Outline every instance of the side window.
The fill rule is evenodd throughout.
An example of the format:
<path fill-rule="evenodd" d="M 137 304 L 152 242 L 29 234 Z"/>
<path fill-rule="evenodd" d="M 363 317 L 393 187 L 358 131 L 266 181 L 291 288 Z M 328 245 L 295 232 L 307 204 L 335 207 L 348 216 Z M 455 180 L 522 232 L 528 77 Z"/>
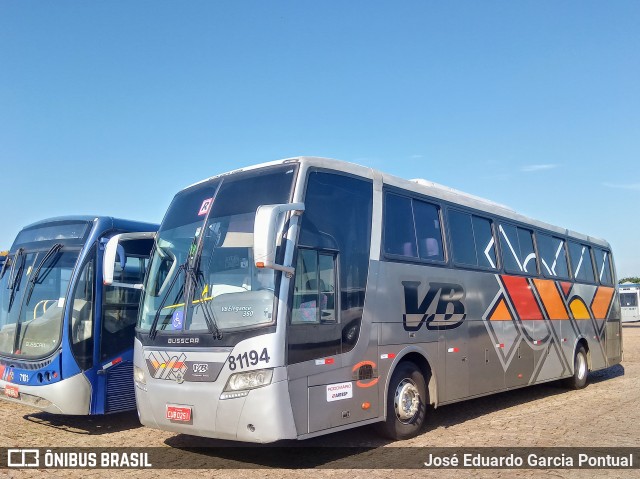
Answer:
<path fill-rule="evenodd" d="M 109 286 L 105 286 L 103 290 L 102 319 L 102 327 L 100 356 L 102 360 L 112 357 L 132 347 L 135 326 L 137 319 L 141 290 L 133 287 L 134 284 L 142 284 L 148 262 L 148 257 L 134 256 L 125 255 L 123 268 L 120 261 L 117 257 L 114 272 L 114 283 Z"/>
<path fill-rule="evenodd" d="M 444 261 L 444 254 L 439 209 L 436 205 L 387 192 L 385 196 L 384 252 L 389 255 L 402 256 L 408 258 L 418 258 L 426 260 Z"/>
<path fill-rule="evenodd" d="M 533 275 L 537 274 L 537 264 L 536 257 L 533 245 L 533 232 L 527 229 L 506 224 L 501 224 L 499 228 L 502 251 L 503 264 L 506 272 L 520 274 L 526 274 Z"/>
<path fill-rule="evenodd" d="M 388 193 L 385 195 L 385 203 L 384 250 L 386 254 L 403 256 L 413 258 L 418 258 L 417 251 L 415 228 L 413 221 L 413 215 L 411 202 L 410 198 Z"/>
<path fill-rule="evenodd" d="M 454 262 L 458 264 L 495 269 L 497 265 L 497 260 L 495 248 L 495 242 L 492 230 L 492 223 L 489 219 L 453 210 L 450 210 L 448 215 L 450 228 Z"/>
<path fill-rule="evenodd" d="M 440 221 L 439 208 L 432 204 L 416 200 L 413 200 L 413 208 L 414 222 L 416 229 L 416 236 L 418 244 L 418 251 L 421 259 L 444 261 L 444 254 L 442 240 L 442 234 Z"/>
<path fill-rule="evenodd" d="M 569 277 L 568 265 L 565 250 L 565 242 L 563 239 L 545 234 L 537 234 L 537 239 L 539 252 L 541 259 L 540 259 L 544 276 L 551 278 L 561 278 L 565 279 Z"/>
<path fill-rule="evenodd" d="M 72 352 L 80 368 L 84 370 L 91 368 L 93 364 L 93 334 L 94 304 L 95 292 L 94 288 L 95 282 L 95 248 L 90 258 L 82 267 L 72 297 L 72 309 L 70 325 L 71 330 L 70 333 Z"/>
<path fill-rule="evenodd" d="M 594 248 L 594 253 L 596 266 L 597 270 L 596 272 L 598 276 L 600 283 L 604 285 L 613 285 L 613 281 L 611 267 L 610 254 L 608 251 L 598 248 Z"/>
<path fill-rule="evenodd" d="M 595 279 L 593 268 L 591 260 L 590 247 L 582 244 L 570 241 L 568 242 L 570 260 L 572 268 L 573 276 L 576 281 L 593 283 Z"/>
<path fill-rule="evenodd" d="M 335 297 L 335 262 L 333 254 L 312 250 L 300 249 L 298 256 L 294 294 L 294 304 L 292 314 L 292 324 L 331 322 L 336 322 Z"/>

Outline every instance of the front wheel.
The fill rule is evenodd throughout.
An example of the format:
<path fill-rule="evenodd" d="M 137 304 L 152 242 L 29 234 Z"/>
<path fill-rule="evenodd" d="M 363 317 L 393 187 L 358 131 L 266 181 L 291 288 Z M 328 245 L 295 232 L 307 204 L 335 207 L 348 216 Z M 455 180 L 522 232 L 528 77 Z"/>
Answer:
<path fill-rule="evenodd" d="M 414 437 L 420 433 L 425 423 L 426 410 L 429 400 L 424 377 L 415 364 L 410 362 L 405 362 L 398 365 L 391 378 L 388 392 L 387 403 L 386 420 L 378 426 L 383 435 L 395 440 L 401 440 Z"/>
<path fill-rule="evenodd" d="M 567 387 L 574 389 L 581 389 L 585 387 L 587 382 L 588 370 L 587 354 L 583 346 L 578 346 L 574 358 L 574 370 L 573 375 L 566 380 Z"/>

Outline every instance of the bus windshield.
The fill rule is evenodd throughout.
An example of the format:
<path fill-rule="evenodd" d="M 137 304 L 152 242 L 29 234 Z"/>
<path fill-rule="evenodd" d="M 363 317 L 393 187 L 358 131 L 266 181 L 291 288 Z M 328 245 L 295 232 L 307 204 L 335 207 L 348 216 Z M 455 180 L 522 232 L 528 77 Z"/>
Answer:
<path fill-rule="evenodd" d="M 636 293 L 620 293 L 620 303 L 622 307 L 634 307 L 638 306 L 637 297 L 638 297 Z"/>
<path fill-rule="evenodd" d="M 79 250 L 56 244 L 49 248 L 37 251 L 19 250 L 8 259 L 13 263 L 6 270 L 0 282 L 0 354 L 17 356 L 26 359 L 41 358 L 50 355 L 58 346 L 60 342 L 65 301 L 72 272 L 78 259 Z"/>
<path fill-rule="evenodd" d="M 202 183 L 178 193 L 172 202 L 159 231 L 144 289 L 143 309 L 138 322 L 138 331 L 180 332 L 185 331 L 213 332 L 244 329 L 273 324 L 274 284 L 274 271 L 255 269 L 253 258 L 253 228 L 256 211 L 259 205 L 287 203 L 290 199 L 296 169 L 295 165 L 285 165 L 236 173 Z"/>

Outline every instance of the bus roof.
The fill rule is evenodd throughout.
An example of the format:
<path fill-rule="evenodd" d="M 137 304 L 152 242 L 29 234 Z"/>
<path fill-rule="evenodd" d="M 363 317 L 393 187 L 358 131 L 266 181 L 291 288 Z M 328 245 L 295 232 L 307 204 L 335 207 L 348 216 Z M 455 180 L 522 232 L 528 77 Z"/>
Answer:
<path fill-rule="evenodd" d="M 288 163 L 297 163 L 304 167 L 315 167 L 335 170 L 371 179 L 380 178 L 384 184 L 451 203 L 483 211 L 510 220 L 530 225 L 581 241 L 589 242 L 610 248 L 609 243 L 603 239 L 589 236 L 522 215 L 507 206 L 423 179 L 408 180 L 392 175 L 358 164 L 328 158 L 300 156 L 258 164 L 213 176 L 188 186 L 187 189 L 199 184 L 234 173 Z"/>
<path fill-rule="evenodd" d="M 105 229 L 110 226 L 114 228 L 133 229 L 137 229 L 141 231 L 145 228 L 152 230 L 157 230 L 160 225 L 151 223 L 125 219 L 108 216 L 92 215 L 66 215 L 40 220 L 25 226 L 20 230 L 22 230 L 53 223 L 70 222 L 93 222 L 97 221 L 103 224 Z"/>
<path fill-rule="evenodd" d="M 40 220 L 25 226 L 19 230 L 14 239 L 10 252 L 14 251 L 20 246 L 36 242 L 41 243 L 56 239 L 73 242 L 79 244 L 83 243 L 92 237 L 90 231 L 94 234 L 100 235 L 111 230 L 132 231 L 157 231 L 159 227 L 158 224 L 129 220 L 107 216 L 91 215 L 67 215 Z M 74 223 L 83 223 L 87 225 L 83 232 L 75 231 L 66 231 L 62 236 L 58 236 L 58 233 Z M 49 237 L 37 240 L 31 236 L 33 230 L 40 230 L 40 228 L 48 230 Z M 77 236 L 64 236 L 69 234 Z"/>

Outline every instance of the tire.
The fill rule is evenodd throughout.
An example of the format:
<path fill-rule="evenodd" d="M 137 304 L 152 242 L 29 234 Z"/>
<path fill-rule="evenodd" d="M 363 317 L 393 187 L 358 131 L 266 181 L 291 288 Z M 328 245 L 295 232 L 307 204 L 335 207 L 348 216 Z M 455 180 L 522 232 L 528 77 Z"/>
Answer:
<path fill-rule="evenodd" d="M 572 376 L 566 379 L 565 384 L 571 389 L 581 389 L 585 387 L 587 383 L 588 373 L 588 364 L 586 351 L 581 344 L 576 350 L 574 358 L 574 371 Z"/>
<path fill-rule="evenodd" d="M 425 423 L 426 412 L 429 400 L 424 377 L 418 367 L 414 363 L 406 361 L 399 364 L 392 375 L 389 385 L 387 400 L 386 420 L 378 425 L 379 433 L 394 440 L 403 440 L 417 436 L 421 431 Z"/>

